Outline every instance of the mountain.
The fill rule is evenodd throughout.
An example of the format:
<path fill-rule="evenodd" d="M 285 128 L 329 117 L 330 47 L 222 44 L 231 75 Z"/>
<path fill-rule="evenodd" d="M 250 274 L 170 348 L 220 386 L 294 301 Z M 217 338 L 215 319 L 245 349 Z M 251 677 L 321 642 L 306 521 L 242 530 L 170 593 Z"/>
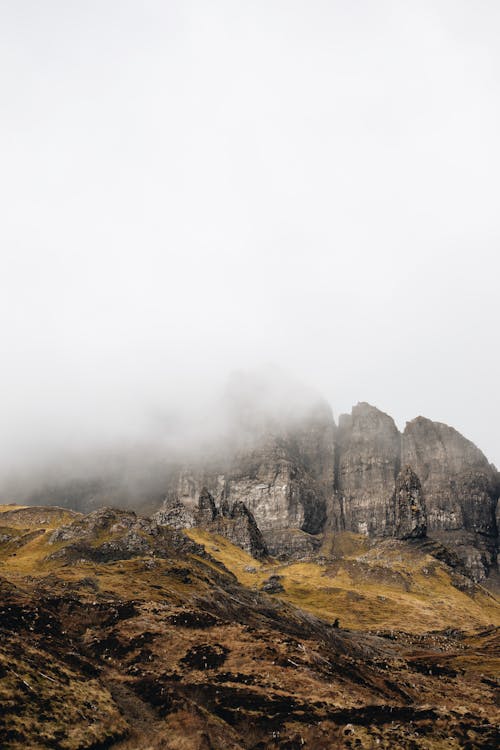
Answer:
<path fill-rule="evenodd" d="M 498 542 L 496 512 L 500 488 L 500 476 L 479 449 L 452 428 L 420 417 L 408 423 L 401 435 L 392 418 L 367 403 L 358 403 L 349 415 L 341 415 L 338 427 L 328 406 L 321 401 L 297 419 L 271 423 L 243 447 L 238 445 L 210 463 L 185 466 L 171 476 L 161 512 L 165 523 L 179 507 L 196 508 L 201 491 L 208 491 L 217 509 L 243 503 L 253 517 L 271 554 L 291 557 L 315 551 L 322 533 L 346 531 L 364 534 L 373 538 L 398 537 L 428 537 L 449 547 L 475 581 L 483 580 L 496 565 Z M 186 526 L 197 525 L 193 518 Z"/>
<path fill-rule="evenodd" d="M 52 481 L 33 480 L 31 490 L 2 492 L 4 501 L 62 505 L 85 513 L 108 504 L 152 514 L 163 523 L 181 529 L 200 525 L 222 534 L 258 557 L 266 553 L 291 559 L 304 558 L 316 552 L 325 534 L 346 531 L 374 538 L 427 538 L 444 546 L 468 575 L 480 582 L 496 571 L 498 546 L 497 519 L 500 475 L 477 447 L 449 426 L 421 417 L 411 420 L 401 434 L 392 418 L 367 402 L 359 403 L 335 422 L 330 406 L 316 394 L 278 377 L 241 375 L 233 377 L 211 420 L 203 426 L 203 441 L 185 452 L 156 449 L 116 454 L 107 462 L 101 458 L 99 468 L 71 474 L 70 469 L 52 471 Z"/>

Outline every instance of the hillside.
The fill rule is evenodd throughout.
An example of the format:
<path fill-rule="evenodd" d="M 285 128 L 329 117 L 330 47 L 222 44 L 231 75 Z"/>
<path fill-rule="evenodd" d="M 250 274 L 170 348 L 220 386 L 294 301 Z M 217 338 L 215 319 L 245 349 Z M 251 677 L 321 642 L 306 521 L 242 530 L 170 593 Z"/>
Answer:
<path fill-rule="evenodd" d="M 4 749 L 37 748 L 136 750 L 230 748 L 407 748 L 491 748 L 496 743 L 494 698 L 499 664 L 499 607 L 489 594 L 471 582 L 466 586 L 458 574 L 417 545 L 387 539 L 381 547 L 353 534 L 328 536 L 316 561 L 286 564 L 269 558 L 258 562 L 225 539 L 194 528 L 186 535 L 129 512 L 104 509 L 86 516 L 56 508 L 9 508 L 0 516 L 0 744 Z M 259 591 L 272 574 L 285 591 L 274 594 Z M 331 627 L 333 618 L 339 617 L 340 627 Z"/>
<path fill-rule="evenodd" d="M 437 559 L 430 552 L 436 551 L 432 545 L 419 541 L 412 543 L 392 539 L 372 543 L 365 537 L 346 532 L 327 537 L 317 555 L 307 562 L 284 562 L 271 559 L 259 562 L 221 536 L 214 536 L 198 527 L 186 531 L 190 538 L 204 545 L 208 552 L 233 572 L 242 585 L 258 590 L 270 576 L 278 576 L 284 591 L 278 595 L 281 599 L 328 621 L 339 618 L 344 627 L 357 630 L 378 629 L 404 629 L 416 633 L 442 628 L 476 629 L 493 624 L 500 625 L 498 599 L 480 585 L 475 585 L 468 579 Z"/>

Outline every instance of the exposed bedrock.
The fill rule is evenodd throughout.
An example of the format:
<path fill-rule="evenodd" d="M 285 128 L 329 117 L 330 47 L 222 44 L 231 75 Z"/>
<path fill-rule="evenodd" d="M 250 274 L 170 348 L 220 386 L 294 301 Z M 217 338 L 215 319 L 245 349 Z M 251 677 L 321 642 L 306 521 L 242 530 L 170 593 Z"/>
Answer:
<path fill-rule="evenodd" d="M 392 530 L 387 527 L 395 486 L 395 482 L 401 463 L 401 447 L 400 434 L 392 418 L 374 407 L 366 403 L 360 403 L 353 408 L 351 415 L 340 415 L 337 443 L 337 475 L 336 487 L 341 518 L 341 527 L 351 531 L 373 535 L 391 534 Z"/>
<path fill-rule="evenodd" d="M 476 579 L 481 580 L 495 561 L 498 545 L 498 534 L 496 513 L 499 490 L 499 474 L 477 447 L 454 429 L 444 424 L 419 417 L 407 424 L 402 437 L 402 457 L 404 462 L 410 464 L 420 479 L 426 500 L 428 533 L 448 545 L 454 547 Z"/>
<path fill-rule="evenodd" d="M 450 426 L 419 417 L 407 424 L 402 437 L 402 456 L 405 463 L 410 464 L 421 480 L 425 492 L 430 530 L 456 530 L 463 529 L 488 535 L 496 535 L 495 511 L 498 488 L 498 474 L 478 448 Z"/>
<path fill-rule="evenodd" d="M 388 527 L 392 529 L 393 535 L 400 539 L 413 539 L 425 537 L 427 530 L 427 518 L 426 505 L 420 480 L 410 466 L 406 466 L 400 472 L 397 478 L 394 496 L 391 505 L 388 521 Z"/>
<path fill-rule="evenodd" d="M 402 435 L 391 417 L 368 403 L 358 403 L 348 415 L 341 415 L 337 428 L 329 405 L 317 396 L 278 377 L 270 386 L 267 378 L 234 378 L 213 419 L 213 429 L 203 430 L 203 442 L 165 456 L 163 446 L 149 456 L 147 448 L 96 466 L 95 473 L 81 481 L 61 479 L 55 490 L 50 483 L 35 498 L 35 502 L 50 502 L 87 511 L 110 505 L 135 509 L 177 529 L 201 526 L 217 531 L 258 556 L 266 554 L 297 559 L 314 555 L 321 533 L 347 531 L 378 537 L 418 538 L 427 535 L 451 549 L 478 581 L 495 565 L 498 541 L 498 497 L 500 493 L 499 475 L 480 450 L 451 427 L 420 417 L 408 423 Z M 33 504 L 34 497 L 26 495 L 22 504 Z"/>
<path fill-rule="evenodd" d="M 335 425 L 330 408 L 325 403 L 318 403 L 299 421 L 274 424 L 268 430 L 245 441 L 236 442 L 223 458 L 213 461 L 206 467 L 195 466 L 186 468 L 172 478 L 164 503 L 164 509 L 169 510 L 180 503 L 192 513 L 196 510 L 201 491 L 205 487 L 214 499 L 217 508 L 242 502 L 252 514 L 262 532 L 288 528 L 301 529 L 313 535 L 323 530 L 327 519 L 327 507 L 333 494 L 335 450 Z"/>
<path fill-rule="evenodd" d="M 367 403 L 358 403 L 349 415 L 341 415 L 337 429 L 328 406 L 320 403 L 293 422 L 275 422 L 246 442 L 240 441 L 225 457 L 204 467 L 193 466 L 173 475 L 161 514 L 175 527 L 218 524 L 219 531 L 249 550 L 260 548 L 260 542 L 251 541 L 246 520 L 240 522 L 246 530 L 236 533 L 226 520 L 238 504 L 248 512 L 262 535 L 263 545 L 272 555 L 292 558 L 309 557 L 319 545 L 316 535 L 324 531 L 349 531 L 375 536 L 393 536 L 404 539 L 419 538 L 427 534 L 452 548 L 476 580 L 483 579 L 495 562 L 497 547 L 497 525 L 495 517 L 499 488 L 498 473 L 476 447 L 452 428 L 420 417 L 407 424 L 404 434 L 400 433 L 391 417 Z"/>
<path fill-rule="evenodd" d="M 285 529 L 274 529 L 263 534 L 269 554 L 272 556 L 282 560 L 306 560 L 315 556 L 319 551 L 321 547 L 321 538 L 307 533 L 299 529 L 287 528 Z"/>
<path fill-rule="evenodd" d="M 255 557 L 260 558 L 267 556 L 267 548 L 262 534 L 252 514 L 241 500 L 231 504 L 227 501 L 223 502 L 220 507 L 216 506 L 214 498 L 207 489 L 203 486 L 198 499 L 196 508 L 189 508 L 179 500 L 174 500 L 169 507 L 165 506 L 152 517 L 159 524 L 181 529 L 197 526 L 203 527 L 213 533 L 222 535 Z"/>

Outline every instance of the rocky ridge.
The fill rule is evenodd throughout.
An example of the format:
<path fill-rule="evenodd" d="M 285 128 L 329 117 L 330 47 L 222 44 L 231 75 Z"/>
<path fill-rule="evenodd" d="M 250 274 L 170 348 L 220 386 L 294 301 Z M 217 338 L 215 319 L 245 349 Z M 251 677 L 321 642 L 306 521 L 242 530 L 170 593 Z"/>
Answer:
<path fill-rule="evenodd" d="M 347 531 L 373 538 L 428 538 L 447 547 L 477 582 L 497 571 L 500 475 L 478 448 L 451 427 L 419 416 L 400 432 L 392 418 L 367 402 L 358 403 L 348 415 L 340 415 L 337 425 L 329 405 L 310 393 L 284 388 L 281 381 L 270 388 L 266 382 L 234 382 L 213 424 L 213 438 L 185 453 L 168 454 L 158 448 L 150 454 L 146 449 L 109 462 L 108 474 L 101 460 L 96 477 L 91 474 L 45 486 L 20 498 L 13 492 L 3 496 L 25 503 L 56 504 L 87 513 L 104 506 L 118 506 L 154 516 L 156 522 L 179 529 L 204 526 L 227 537 L 257 557 L 268 554 L 284 559 L 304 559 L 316 553 L 325 534 Z"/>
<path fill-rule="evenodd" d="M 263 537 L 253 515 L 242 501 L 237 501 L 231 504 L 225 499 L 218 508 L 213 498 L 206 488 L 202 488 L 195 509 L 191 508 L 178 500 L 153 515 L 154 521 L 160 525 L 164 525 L 178 529 L 184 529 L 201 526 L 215 534 L 219 534 L 226 537 L 256 558 L 264 558 L 267 554 L 267 548 Z"/>
<path fill-rule="evenodd" d="M 322 403 L 315 406 L 298 421 L 278 423 L 260 433 L 246 449 L 239 448 L 224 458 L 202 468 L 192 465 L 170 476 L 163 507 L 157 516 L 173 520 L 179 527 L 196 525 L 201 517 L 188 511 L 196 506 L 203 488 L 208 488 L 217 513 L 223 518 L 226 505 L 241 504 L 256 523 L 268 548 L 274 556 L 304 557 L 316 550 L 318 535 L 328 531 L 349 531 L 375 537 L 421 538 L 427 535 L 451 547 L 475 580 L 482 580 L 495 568 L 498 543 L 496 515 L 500 486 L 499 474 L 477 447 L 452 428 L 420 417 L 409 423 L 401 434 L 391 417 L 367 403 L 358 403 L 349 415 L 341 415 L 338 427 L 329 408 Z"/>

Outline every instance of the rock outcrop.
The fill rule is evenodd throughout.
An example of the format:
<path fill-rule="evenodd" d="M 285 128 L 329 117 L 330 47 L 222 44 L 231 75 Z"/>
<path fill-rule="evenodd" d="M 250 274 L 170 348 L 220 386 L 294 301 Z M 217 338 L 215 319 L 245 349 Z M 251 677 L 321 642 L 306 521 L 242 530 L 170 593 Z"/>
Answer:
<path fill-rule="evenodd" d="M 165 505 L 153 516 L 157 523 L 161 525 L 167 525 L 179 530 L 193 527 L 197 525 L 197 517 L 195 511 L 184 505 L 181 500 L 175 499 L 167 505 Z"/>
<path fill-rule="evenodd" d="M 360 403 L 352 409 L 351 415 L 340 416 L 337 444 L 338 463 L 336 489 L 340 506 L 340 524 L 333 523 L 347 530 L 372 535 L 391 535 L 391 530 L 387 528 L 387 520 L 390 514 L 389 510 L 401 462 L 400 447 L 400 434 L 392 418 L 374 407 L 366 403 Z"/>
<path fill-rule="evenodd" d="M 272 575 L 265 581 L 264 581 L 261 587 L 261 590 L 269 594 L 275 594 L 284 593 L 285 590 L 283 585 L 281 582 L 281 575 Z"/>
<path fill-rule="evenodd" d="M 58 545 L 65 544 L 49 555 L 48 559 L 57 560 L 63 559 L 72 562 L 80 560 L 90 560 L 94 562 L 106 562 L 130 559 L 137 556 L 166 558 L 176 554 L 188 552 L 205 556 L 204 548 L 189 539 L 183 534 L 174 529 L 160 526 L 155 520 L 139 516 L 134 513 L 110 508 L 102 508 L 58 528 L 50 535 L 49 544 Z"/>
<path fill-rule="evenodd" d="M 407 424 L 402 437 L 402 456 L 405 463 L 410 464 L 421 480 L 426 500 L 429 535 L 455 548 L 476 580 L 482 579 L 496 560 L 498 537 L 496 514 L 499 491 L 499 475 L 479 449 L 450 426 L 419 417 Z"/>
<path fill-rule="evenodd" d="M 258 559 L 265 557 L 268 552 L 263 536 L 252 514 L 243 502 L 237 501 L 230 509 L 227 505 L 220 514 L 218 512 L 213 521 L 208 527 L 212 531 L 226 537 L 231 541 Z"/>
<path fill-rule="evenodd" d="M 178 499 L 174 499 L 169 508 L 167 504 L 153 516 L 155 522 L 163 526 L 170 526 L 179 530 L 196 526 L 200 526 L 213 533 L 222 535 L 255 557 L 262 558 L 268 554 L 265 542 L 253 515 L 241 500 L 231 504 L 226 498 L 218 508 L 213 497 L 206 487 L 202 487 L 195 510 L 186 506 Z"/>
<path fill-rule="evenodd" d="M 263 533 L 272 532 L 278 529 L 301 529 L 310 534 L 318 534 L 325 527 L 335 479 L 335 425 L 331 409 L 321 401 L 305 411 L 300 420 L 273 421 L 255 432 L 249 432 L 248 426 L 241 428 L 241 434 L 236 431 L 233 445 L 226 449 L 224 457 L 219 457 L 203 466 L 195 465 L 184 469 L 172 476 L 165 495 L 164 509 L 168 511 L 180 502 L 192 514 L 196 514 L 198 499 L 203 488 L 207 488 L 218 509 L 242 502 L 251 513 Z"/>
<path fill-rule="evenodd" d="M 393 535 L 400 539 L 413 539 L 425 537 L 427 532 L 427 513 L 420 480 L 410 466 L 406 466 L 398 475 L 391 509 L 391 515 L 388 521 L 388 528 L 392 528 Z"/>
<path fill-rule="evenodd" d="M 299 529 L 286 528 L 288 529 L 277 529 L 263 533 L 263 535 L 268 551 L 271 556 L 281 560 L 306 560 L 315 556 L 319 551 L 321 547 L 322 541 L 319 535 L 312 535 Z"/>
<path fill-rule="evenodd" d="M 427 534 L 450 548 L 476 581 L 483 579 L 495 564 L 498 540 L 495 513 L 500 492 L 498 473 L 475 446 L 450 427 L 420 417 L 407 424 L 404 434 L 400 433 L 391 417 L 367 403 L 358 403 L 349 415 L 341 415 L 337 429 L 330 411 L 323 403 L 303 412 L 300 419 L 283 423 L 276 420 L 245 442 L 240 442 L 225 460 L 201 468 L 194 466 L 173 478 L 158 518 L 179 528 L 199 524 L 215 528 L 249 551 L 266 548 L 271 555 L 283 559 L 306 559 L 316 554 L 321 544 L 320 534 L 325 531 L 349 531 L 374 537 L 421 538 Z M 238 506 L 246 508 L 252 521 L 243 518 L 237 532 L 231 509 Z M 255 542 L 257 526 L 262 535 Z"/>

